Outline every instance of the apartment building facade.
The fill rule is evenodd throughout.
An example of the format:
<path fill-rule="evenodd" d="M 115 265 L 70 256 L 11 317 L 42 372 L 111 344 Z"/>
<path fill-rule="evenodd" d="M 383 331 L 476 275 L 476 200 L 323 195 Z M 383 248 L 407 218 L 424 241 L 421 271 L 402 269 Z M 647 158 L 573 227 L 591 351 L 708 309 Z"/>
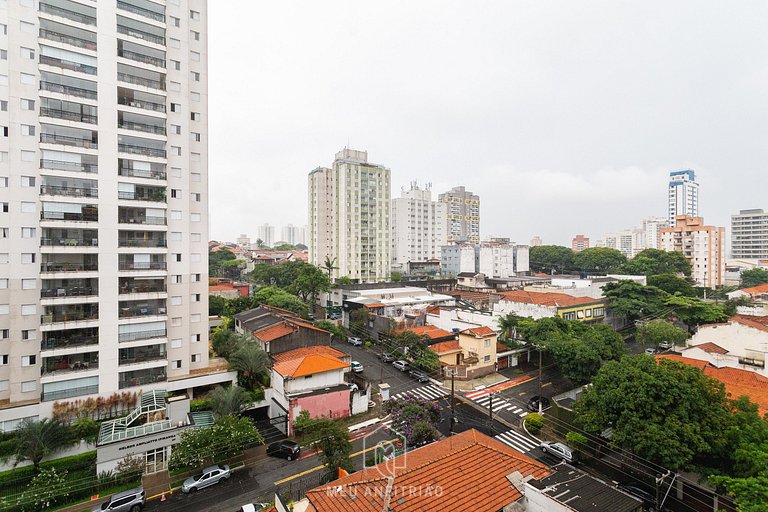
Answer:
<path fill-rule="evenodd" d="M 441 257 L 441 247 L 447 243 L 447 203 L 432 200 L 431 193 L 431 185 L 421 188 L 413 181 L 408 190 L 402 189 L 400 198 L 393 198 L 391 210 L 392 238 L 392 263 L 399 268 L 404 268 L 408 262 L 426 261 Z"/>
<path fill-rule="evenodd" d="M 39 0 L 39 2 L 0 2 L 0 47 L 8 58 L 0 60 L 0 121 L 5 135 L 0 140 L 0 227 L 0 362 L 0 429 L 11 430 L 20 417 L 49 417 L 54 401 L 160 388 L 172 391 L 232 379 L 229 373 L 209 373 L 207 271 L 208 209 L 207 168 L 207 5 L 205 0 L 92 2 L 84 0 Z"/>
<path fill-rule="evenodd" d="M 677 216 L 682 215 L 693 217 L 698 217 L 699 213 L 699 184 L 696 180 L 695 171 L 688 169 L 670 172 L 670 178 L 668 184 L 668 212 L 667 221 L 669 227 L 675 227 Z"/>
<path fill-rule="evenodd" d="M 445 276 L 457 276 L 461 273 L 481 273 L 490 278 L 507 278 L 528 273 L 530 269 L 529 262 L 529 246 L 515 244 L 507 238 L 493 238 L 476 245 L 462 243 L 443 246 L 441 252 L 441 273 Z"/>
<path fill-rule="evenodd" d="M 447 242 L 465 242 L 473 244 L 480 244 L 480 197 L 467 190 L 464 186 L 458 186 L 453 188 L 449 191 L 438 196 L 438 200 L 447 204 L 448 227 Z"/>
<path fill-rule="evenodd" d="M 332 278 L 344 276 L 361 283 L 385 281 L 389 279 L 391 258 L 391 221 L 390 217 L 391 171 L 386 167 L 368 162 L 367 152 L 345 148 L 336 154 L 332 168 L 319 167 L 309 173 L 309 262 L 321 267 L 328 258 L 336 268 L 332 272 Z"/>
<path fill-rule="evenodd" d="M 735 259 L 760 260 L 768 260 L 768 214 L 761 209 L 750 209 L 746 210 L 742 210 L 737 214 L 731 216 L 731 257 Z"/>
<path fill-rule="evenodd" d="M 590 238 L 585 236 L 581 234 L 577 234 L 572 240 L 572 249 L 574 253 L 579 253 L 590 247 Z"/>
<path fill-rule="evenodd" d="M 726 259 L 725 252 L 725 228 L 705 225 L 703 218 L 680 215 L 676 219 L 676 223 L 674 227 L 660 229 L 660 249 L 667 251 L 681 251 L 692 264 L 692 277 L 698 286 L 713 288 L 724 285 Z"/>

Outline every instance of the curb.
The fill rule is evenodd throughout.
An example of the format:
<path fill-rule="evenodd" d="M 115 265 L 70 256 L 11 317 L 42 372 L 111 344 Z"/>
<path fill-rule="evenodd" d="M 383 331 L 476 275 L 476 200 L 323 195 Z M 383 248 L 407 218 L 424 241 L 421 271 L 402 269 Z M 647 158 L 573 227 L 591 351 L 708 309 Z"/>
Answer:
<path fill-rule="evenodd" d="M 168 491 L 161 492 L 161 493 L 146 497 L 145 501 L 152 501 L 158 499 L 162 499 L 163 496 L 166 495 L 172 496 L 174 492 L 180 490 L 181 486 L 175 487 L 169 487 Z M 230 468 L 230 472 L 233 473 L 237 472 L 243 469 L 247 469 L 248 465 L 243 464 L 234 468 Z"/>

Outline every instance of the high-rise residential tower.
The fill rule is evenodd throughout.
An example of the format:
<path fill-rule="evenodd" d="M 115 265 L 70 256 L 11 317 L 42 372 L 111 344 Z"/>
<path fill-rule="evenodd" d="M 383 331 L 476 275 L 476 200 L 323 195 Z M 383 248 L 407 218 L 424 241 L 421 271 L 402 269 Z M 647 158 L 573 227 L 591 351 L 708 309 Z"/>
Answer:
<path fill-rule="evenodd" d="M 263 246 L 268 247 L 272 247 L 277 240 L 275 238 L 275 227 L 265 222 L 264 224 L 257 226 L 257 240 L 261 240 Z"/>
<path fill-rule="evenodd" d="M 439 201 L 448 204 L 448 231 L 447 238 L 448 242 L 467 242 L 473 244 L 480 244 L 480 200 L 479 196 L 467 191 L 464 186 L 458 186 L 445 193 L 439 195 Z"/>
<path fill-rule="evenodd" d="M 0 2 L 0 48 L 7 59 L 0 59 L 0 123 L 5 134 L 0 140 L 0 392 L 0 430 L 12 428 L 20 417 L 49 417 L 55 401 L 153 389 L 186 390 L 232 379 L 232 374 L 209 369 L 207 270 L 208 213 L 207 54 L 206 0 L 163 1 L 127 0 L 96 2 L 84 0 L 40 0 L 36 2 Z"/>
<path fill-rule="evenodd" d="M 669 227 L 667 219 L 660 217 L 648 217 L 643 219 L 642 220 L 642 226 L 644 241 L 644 249 L 650 248 L 657 249 L 659 248 L 660 238 L 660 228 Z"/>
<path fill-rule="evenodd" d="M 294 226 L 293 224 L 289 224 L 281 228 L 281 236 L 280 241 L 293 245 L 302 244 L 306 243 L 306 226 Z"/>
<path fill-rule="evenodd" d="M 392 237 L 392 263 L 402 267 L 409 262 L 425 261 L 441 257 L 441 247 L 447 243 L 447 203 L 432 201 L 431 190 L 431 184 L 422 189 L 413 181 L 408 190 L 402 189 L 400 198 L 393 198 L 391 211 Z"/>
<path fill-rule="evenodd" d="M 590 247 L 590 238 L 585 236 L 581 234 L 577 234 L 572 240 L 572 248 L 573 252 L 577 253 L 581 252 Z"/>
<path fill-rule="evenodd" d="M 749 209 L 747 210 L 740 210 L 739 214 L 732 215 L 731 220 L 732 231 L 731 232 L 731 256 L 735 259 L 745 259 L 768 260 L 768 214 L 761 209 Z"/>
<path fill-rule="evenodd" d="M 691 217 L 684 215 L 678 215 L 674 227 L 660 228 L 660 243 L 659 248 L 666 251 L 681 251 L 690 262 L 692 267 L 692 272 L 691 276 L 698 286 L 714 288 L 723 285 L 725 276 L 725 231 L 724 227 L 706 226 L 702 217 Z"/>
<path fill-rule="evenodd" d="M 670 179 L 668 185 L 668 224 L 670 227 L 675 226 L 677 216 L 682 215 L 686 215 L 692 217 L 698 217 L 699 213 L 699 183 L 696 181 L 695 172 L 689 169 L 670 172 Z"/>
<path fill-rule="evenodd" d="M 334 266 L 332 277 L 348 277 L 356 282 L 377 282 L 389 279 L 391 242 L 390 207 L 390 170 L 383 166 L 369 163 L 367 152 L 345 148 L 336 154 L 332 168 L 319 167 L 309 173 L 309 258 L 311 263 L 322 267 L 327 258 Z"/>

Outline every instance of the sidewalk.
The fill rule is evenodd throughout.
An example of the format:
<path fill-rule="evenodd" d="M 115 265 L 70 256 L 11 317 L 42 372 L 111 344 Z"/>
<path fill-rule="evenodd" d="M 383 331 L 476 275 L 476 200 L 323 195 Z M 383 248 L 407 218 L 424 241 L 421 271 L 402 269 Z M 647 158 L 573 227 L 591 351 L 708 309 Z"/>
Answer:
<path fill-rule="evenodd" d="M 498 373 L 491 373 L 491 374 L 471 380 L 460 380 L 456 379 L 454 383 L 456 391 L 472 391 L 478 389 L 483 389 L 479 386 L 487 387 L 506 381 L 508 378 Z M 451 388 L 451 379 L 443 380 L 443 388 L 450 390 Z"/>

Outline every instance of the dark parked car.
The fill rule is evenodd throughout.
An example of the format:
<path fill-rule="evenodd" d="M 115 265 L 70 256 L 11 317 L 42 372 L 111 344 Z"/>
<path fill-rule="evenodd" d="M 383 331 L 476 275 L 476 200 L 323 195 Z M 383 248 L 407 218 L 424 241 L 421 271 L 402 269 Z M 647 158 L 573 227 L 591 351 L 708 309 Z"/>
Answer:
<path fill-rule="evenodd" d="M 656 498 L 653 493 L 641 487 L 638 484 L 630 483 L 628 484 L 619 484 L 617 488 L 643 501 L 643 509 L 649 512 L 657 512 L 656 503 Z"/>
<path fill-rule="evenodd" d="M 267 449 L 267 455 L 285 458 L 290 461 L 297 459 L 300 453 L 300 447 L 298 443 L 287 440 L 283 440 L 269 445 Z"/>
<path fill-rule="evenodd" d="M 428 382 L 429 380 L 429 376 L 423 371 L 417 369 L 413 369 L 409 371 L 409 375 L 415 379 L 419 382 Z"/>
<path fill-rule="evenodd" d="M 546 397 L 540 397 L 537 395 L 530 398 L 527 404 L 528 410 L 532 412 L 538 412 L 539 408 L 539 402 L 541 402 L 541 409 L 544 410 L 549 408 L 551 404 L 550 403 L 550 399 Z"/>

